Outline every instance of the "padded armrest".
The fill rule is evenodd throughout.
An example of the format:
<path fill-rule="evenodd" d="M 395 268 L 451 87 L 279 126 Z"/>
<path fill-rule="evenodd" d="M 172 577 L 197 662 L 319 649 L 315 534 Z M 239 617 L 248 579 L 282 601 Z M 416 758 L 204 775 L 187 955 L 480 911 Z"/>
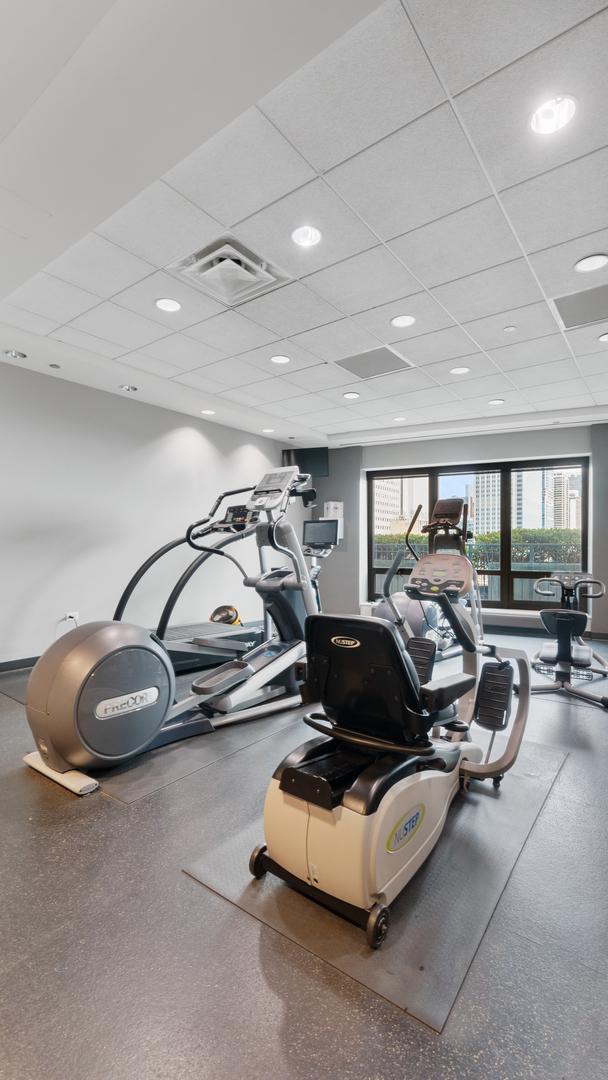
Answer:
<path fill-rule="evenodd" d="M 435 679 L 421 686 L 421 697 L 426 708 L 432 712 L 440 710 L 451 704 L 474 687 L 476 683 L 475 675 L 459 674 Z"/>

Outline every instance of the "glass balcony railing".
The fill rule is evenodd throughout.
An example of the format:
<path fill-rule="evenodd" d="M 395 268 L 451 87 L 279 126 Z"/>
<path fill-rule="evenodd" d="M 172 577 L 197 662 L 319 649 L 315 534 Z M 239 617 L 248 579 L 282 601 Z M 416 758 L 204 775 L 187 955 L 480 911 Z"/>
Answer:
<path fill-rule="evenodd" d="M 530 542 L 517 540 L 512 543 L 512 572 L 538 572 L 539 576 L 556 571 L 579 571 L 582 566 L 582 544 L 579 536 L 578 540 L 562 542 L 535 540 Z M 467 545 L 467 555 L 478 570 L 500 570 L 500 542 L 471 541 Z M 397 537 L 375 537 L 373 544 L 373 566 L 377 568 L 389 567 L 397 552 L 404 550 L 404 539 Z M 427 544 L 414 541 L 413 545 L 419 556 L 427 551 Z M 414 561 L 407 550 L 402 563 L 404 568 L 411 568 Z"/>

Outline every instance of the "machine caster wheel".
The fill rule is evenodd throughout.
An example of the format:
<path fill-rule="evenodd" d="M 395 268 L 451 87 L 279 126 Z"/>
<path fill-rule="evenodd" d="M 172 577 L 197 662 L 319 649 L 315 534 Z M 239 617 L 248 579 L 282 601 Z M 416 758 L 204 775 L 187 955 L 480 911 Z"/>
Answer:
<path fill-rule="evenodd" d="M 378 949 L 383 943 L 387 936 L 390 922 L 390 913 L 388 907 L 377 903 L 370 909 L 366 927 L 366 936 L 368 945 L 373 949 Z"/>
<path fill-rule="evenodd" d="M 500 787 L 503 776 L 501 775 L 493 778 L 493 788 L 497 791 Z"/>
<path fill-rule="evenodd" d="M 252 876 L 257 879 L 261 879 L 266 874 L 266 868 L 263 859 L 268 847 L 265 844 L 256 846 L 256 847 L 251 854 L 249 862 L 249 870 Z"/>

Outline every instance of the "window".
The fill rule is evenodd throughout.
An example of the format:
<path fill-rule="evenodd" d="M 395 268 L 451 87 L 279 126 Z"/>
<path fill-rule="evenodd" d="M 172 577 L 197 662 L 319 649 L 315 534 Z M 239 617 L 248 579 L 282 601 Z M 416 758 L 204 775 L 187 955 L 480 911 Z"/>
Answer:
<path fill-rule="evenodd" d="M 534 593 L 534 581 L 556 570 L 587 570 L 587 496 L 588 462 L 584 459 L 514 462 L 479 466 L 396 471 L 368 474 L 368 545 L 369 593 L 371 597 L 381 594 L 384 577 L 397 551 L 403 550 L 406 529 L 418 505 L 422 504 L 422 511 L 410 540 L 418 555 L 427 550 L 426 538 L 419 533 L 418 526 L 428 523 L 429 512 L 438 497 L 462 497 L 468 507 L 468 526 L 473 535 L 467 542 L 467 553 L 477 570 L 482 602 L 490 606 L 523 607 L 541 607 L 545 604 Z M 413 557 L 407 551 L 392 588 L 400 590 L 413 565 Z"/>

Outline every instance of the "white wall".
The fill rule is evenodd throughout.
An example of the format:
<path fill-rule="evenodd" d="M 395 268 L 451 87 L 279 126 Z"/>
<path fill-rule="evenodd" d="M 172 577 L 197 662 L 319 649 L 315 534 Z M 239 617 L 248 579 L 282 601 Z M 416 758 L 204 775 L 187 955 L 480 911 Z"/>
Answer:
<path fill-rule="evenodd" d="M 60 380 L 4 365 L 0 367 L 1 555 L 0 662 L 38 655 L 65 628 L 57 622 L 67 610 L 79 610 L 81 621 L 109 618 L 128 578 L 145 557 L 162 544 L 183 533 L 190 522 L 204 516 L 219 491 L 255 483 L 268 467 L 280 464 L 280 446 L 268 440 Z M 219 558 L 194 578 L 174 616 L 177 623 L 203 621 L 217 604 L 234 602 L 246 618 L 258 618 L 261 608 L 255 592 L 243 588 L 235 567 Z M 128 620 L 154 627 L 169 591 L 193 553 L 186 547 L 170 554 L 142 583 L 125 613 Z M 254 541 L 245 541 L 233 550 L 249 570 L 256 566 Z M 302 514 L 298 504 L 289 513 L 299 531 Z"/>
<path fill-rule="evenodd" d="M 591 427 L 575 427 L 569 428 L 552 427 L 540 430 L 458 437 L 362 447 L 362 467 L 366 470 L 422 466 L 485 463 L 495 461 L 511 460 L 580 454 L 588 454 L 591 449 Z"/>

